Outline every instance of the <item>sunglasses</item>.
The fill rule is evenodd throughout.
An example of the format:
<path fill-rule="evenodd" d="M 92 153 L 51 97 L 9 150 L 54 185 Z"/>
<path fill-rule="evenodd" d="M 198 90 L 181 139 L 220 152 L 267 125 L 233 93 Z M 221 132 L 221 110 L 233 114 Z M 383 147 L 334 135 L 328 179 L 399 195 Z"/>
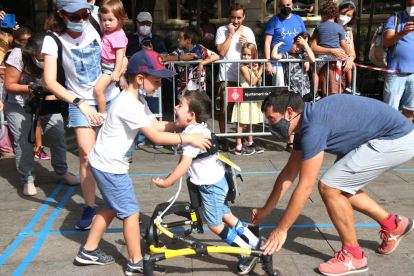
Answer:
<path fill-rule="evenodd" d="M 80 22 L 81 19 L 83 19 L 83 21 L 89 20 L 91 16 L 91 13 L 89 12 L 84 13 L 82 16 L 75 15 L 73 16 L 66 15 L 66 16 L 68 19 L 68 20 L 74 23 L 76 23 Z"/>

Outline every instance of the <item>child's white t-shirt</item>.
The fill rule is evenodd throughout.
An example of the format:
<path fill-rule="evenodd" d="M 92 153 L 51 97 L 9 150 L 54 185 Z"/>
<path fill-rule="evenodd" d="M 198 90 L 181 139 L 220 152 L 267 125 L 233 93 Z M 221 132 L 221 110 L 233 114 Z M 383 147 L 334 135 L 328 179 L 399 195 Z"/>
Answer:
<path fill-rule="evenodd" d="M 234 82 L 238 82 L 238 63 L 221 63 L 220 66 L 218 81 L 225 81 L 225 80 Z M 241 60 L 241 48 L 244 43 L 239 43 L 240 35 L 234 34 L 232 38 L 231 43 L 229 49 L 226 54 L 223 58 L 225 60 Z M 216 46 L 224 43 L 229 33 L 228 30 L 228 24 L 217 29 L 215 44 Z M 247 39 L 247 42 L 250 42 L 256 45 L 255 36 L 253 32 L 250 28 L 243 25 L 243 35 L 245 35 Z M 225 75 L 227 72 L 227 80 Z"/>
<path fill-rule="evenodd" d="M 149 109 L 145 99 L 141 98 L 141 102 L 129 92 L 123 91 L 115 101 L 111 107 L 104 123 L 100 130 L 94 147 L 89 156 L 89 163 L 95 168 L 101 171 L 116 174 L 126 174 L 129 168 L 128 157 L 125 156 L 140 128 L 152 125 L 151 119 L 155 117 Z"/>
<path fill-rule="evenodd" d="M 62 63 L 65 74 L 67 90 L 79 97 L 84 99 L 89 105 L 97 105 L 93 91 L 95 85 L 101 74 L 101 38 L 90 22 L 89 24 L 79 37 L 74 39 L 65 32 L 60 36 L 54 33 L 60 40 L 62 44 Z M 41 53 L 50 55 L 58 59 L 58 47 L 53 38 L 49 36 L 45 36 Z M 107 101 L 111 100 L 120 92 L 118 87 L 115 86 L 115 81 L 106 88 L 104 93 Z"/>
<path fill-rule="evenodd" d="M 223 177 L 225 172 L 223 163 L 218 158 L 219 153 L 215 153 L 217 154 L 200 159 L 193 160 L 189 169 L 188 172 L 191 182 L 196 185 L 211 185 L 216 183 L 220 181 Z M 190 144 L 184 143 L 182 147 L 183 151 L 182 155 L 187 156 L 193 158 L 197 156 L 200 152 L 200 148 L 195 147 Z M 194 124 L 196 125 L 189 126 L 190 130 L 186 133 L 190 134 L 197 133 L 201 133 L 207 136 L 211 136 L 211 132 L 208 128 L 204 126 L 199 124 Z"/>

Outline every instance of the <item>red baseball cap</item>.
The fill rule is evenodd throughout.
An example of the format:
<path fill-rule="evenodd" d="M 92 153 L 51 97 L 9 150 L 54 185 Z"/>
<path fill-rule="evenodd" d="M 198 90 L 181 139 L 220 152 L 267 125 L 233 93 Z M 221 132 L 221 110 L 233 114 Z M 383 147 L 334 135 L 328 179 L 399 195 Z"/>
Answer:
<path fill-rule="evenodd" d="M 141 50 L 133 55 L 130 59 L 127 68 L 127 73 L 132 74 L 140 74 L 145 73 L 159 77 L 166 78 L 171 77 L 178 74 L 166 68 L 160 56 L 156 52 L 148 50 Z"/>

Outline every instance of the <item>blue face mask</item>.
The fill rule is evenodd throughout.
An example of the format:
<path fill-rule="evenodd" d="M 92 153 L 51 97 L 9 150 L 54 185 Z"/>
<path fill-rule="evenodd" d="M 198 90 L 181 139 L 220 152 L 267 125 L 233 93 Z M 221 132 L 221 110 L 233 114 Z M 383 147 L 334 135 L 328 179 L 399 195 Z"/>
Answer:
<path fill-rule="evenodd" d="M 67 27 L 75 32 L 83 32 L 85 29 L 89 24 L 89 20 L 87 20 L 82 23 L 74 23 L 68 20 Z"/>
<path fill-rule="evenodd" d="M 145 89 L 141 90 L 143 89 L 138 89 L 139 94 L 140 96 L 144 96 L 145 98 L 146 94 L 146 90 Z"/>
<path fill-rule="evenodd" d="M 92 8 L 92 12 L 94 13 L 98 13 L 99 7 L 100 6 L 92 5 L 91 8 Z"/>

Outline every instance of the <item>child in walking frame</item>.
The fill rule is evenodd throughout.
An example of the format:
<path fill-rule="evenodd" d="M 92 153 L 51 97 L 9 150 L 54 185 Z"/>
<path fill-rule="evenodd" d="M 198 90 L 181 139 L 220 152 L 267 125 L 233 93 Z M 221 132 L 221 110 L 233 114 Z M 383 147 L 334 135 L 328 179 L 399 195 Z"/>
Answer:
<path fill-rule="evenodd" d="M 226 199 L 229 188 L 225 174 L 225 169 L 223 163 L 218 159 L 219 153 L 215 153 L 204 158 L 193 160 L 200 153 L 200 149 L 194 147 L 186 143 L 181 143 L 182 149 L 182 155 L 178 165 L 170 175 L 164 180 L 159 178 L 151 180 L 159 187 L 164 188 L 171 186 L 187 172 L 192 183 L 197 186 L 201 196 L 201 205 L 203 217 L 209 228 L 213 232 L 230 245 L 245 248 L 252 248 L 257 249 L 265 243 L 257 237 L 247 228 L 245 224 L 232 214 Z M 200 133 L 210 137 L 211 133 L 206 124 L 207 120 L 211 117 L 212 110 L 210 98 L 205 94 L 192 90 L 185 93 L 178 106 L 175 107 L 176 123 L 177 127 L 185 128 L 182 133 L 189 134 Z M 240 258 L 237 271 L 239 275 L 244 275 L 250 272 L 259 258 L 250 256 L 245 259 Z"/>
<path fill-rule="evenodd" d="M 247 125 L 247 132 L 253 132 L 253 124 L 263 123 L 263 114 L 261 111 L 261 101 L 253 101 L 251 102 L 244 102 L 235 104 L 233 108 L 231 122 L 239 122 L 237 130 L 238 133 L 242 133 L 245 125 Z M 253 63 L 246 63 L 240 64 L 240 87 L 257 87 L 258 83 L 262 81 L 263 64 Z M 234 149 L 235 155 L 250 155 L 256 153 L 263 153 L 264 150 L 253 143 L 253 136 L 248 136 L 248 141 L 245 147 L 243 145 L 241 136 L 236 137 L 236 146 Z M 247 42 L 249 43 L 244 43 L 241 49 L 241 59 L 249 60 L 252 59 L 257 59 L 257 50 L 255 44 Z"/>

